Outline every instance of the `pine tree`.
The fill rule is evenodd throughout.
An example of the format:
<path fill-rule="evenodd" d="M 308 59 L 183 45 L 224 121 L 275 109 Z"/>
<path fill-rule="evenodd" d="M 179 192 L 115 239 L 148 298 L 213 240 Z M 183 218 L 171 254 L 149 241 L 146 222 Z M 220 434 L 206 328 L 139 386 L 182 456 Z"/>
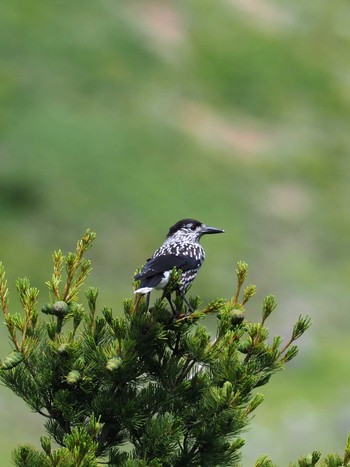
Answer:
<path fill-rule="evenodd" d="M 79 292 L 91 270 L 91 262 L 84 257 L 96 235 L 88 230 L 77 244 L 75 252 L 65 255 L 59 250 L 53 253 L 53 275 L 47 283 L 52 300 L 38 312 L 37 305 L 39 291 L 26 278 L 17 280 L 16 285 L 23 313 L 10 313 L 4 266 L 0 265 L 0 302 L 12 348 L 11 353 L 2 360 L 0 375 L 2 382 L 29 405 L 31 409 L 45 417 L 47 435 L 41 437 L 42 451 L 27 445 L 17 447 L 13 452 L 13 463 L 19 467 L 64 466 L 90 467 L 104 464 L 123 467 L 198 466 L 234 466 L 239 460 L 244 441 L 240 435 L 249 422 L 252 413 L 264 399 L 256 389 L 268 383 L 270 377 L 298 354 L 295 342 L 310 326 L 310 317 L 300 315 L 285 345 L 280 337 L 274 337 L 270 343 L 266 322 L 278 303 L 272 294 L 263 299 L 261 322 L 253 323 L 246 318 L 245 307 L 256 291 L 255 285 L 246 285 L 248 266 L 243 262 L 237 262 L 237 289 L 230 300 L 217 299 L 202 307 L 199 297 L 190 297 L 190 305 L 194 312 L 189 313 L 185 303 L 175 294 L 180 272 L 174 270 L 168 287 L 174 298 L 177 315 L 175 319 L 167 303 L 159 298 L 149 310 L 145 298 L 139 295 L 124 301 L 122 315 L 115 315 L 109 307 L 97 308 L 98 289 L 91 287 L 86 291 L 87 308 L 79 302 Z M 215 313 L 217 320 L 216 336 L 212 337 L 203 324 L 203 317 Z M 257 466 L 272 466 L 270 459 L 264 456 L 257 461 Z M 310 462 L 298 465 L 315 465 L 316 453 Z"/>

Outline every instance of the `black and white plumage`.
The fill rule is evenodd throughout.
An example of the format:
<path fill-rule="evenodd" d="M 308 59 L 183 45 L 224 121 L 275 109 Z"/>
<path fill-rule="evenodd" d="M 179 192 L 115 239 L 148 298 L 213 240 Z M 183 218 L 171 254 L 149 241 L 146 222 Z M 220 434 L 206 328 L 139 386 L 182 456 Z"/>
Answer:
<path fill-rule="evenodd" d="M 147 261 L 139 273 L 135 275 L 134 279 L 140 281 L 139 287 L 135 291 L 135 293 L 146 294 L 150 293 L 153 289 L 164 289 L 169 281 L 170 275 L 174 267 L 182 271 L 179 290 L 180 294 L 183 296 L 195 278 L 205 258 L 205 252 L 199 242 L 202 235 L 220 233 L 224 232 L 223 230 L 208 226 L 194 219 L 184 219 L 179 221 L 171 227 L 164 242 Z"/>

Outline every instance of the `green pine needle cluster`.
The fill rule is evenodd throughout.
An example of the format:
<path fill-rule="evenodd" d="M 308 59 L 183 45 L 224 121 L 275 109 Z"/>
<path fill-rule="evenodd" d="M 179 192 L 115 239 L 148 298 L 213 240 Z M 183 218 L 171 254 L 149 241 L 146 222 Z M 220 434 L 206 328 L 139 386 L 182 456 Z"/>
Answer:
<path fill-rule="evenodd" d="M 332 454 L 326 455 L 323 459 L 320 451 L 314 451 L 309 455 L 300 457 L 296 464 L 290 464 L 291 467 L 350 467 L 350 433 L 347 439 L 345 450 L 343 455 L 336 454 Z M 270 457 L 263 455 L 255 462 L 255 467 L 279 467 L 273 463 Z"/>
<path fill-rule="evenodd" d="M 299 317 L 285 346 L 279 336 L 270 340 L 266 321 L 278 304 L 272 295 L 264 298 L 260 323 L 253 323 L 247 320 L 245 306 L 257 291 L 254 285 L 244 286 L 249 268 L 243 261 L 236 264 L 237 287 L 232 299 L 216 299 L 202 308 L 199 297 L 189 297 L 193 313 L 189 312 L 181 297 L 176 297 L 176 286 L 180 276 L 178 271 L 173 271 L 169 286 L 174 295 L 177 314 L 175 320 L 166 300 L 157 299 L 149 310 L 145 298 L 139 295 L 124 301 L 122 314 L 114 314 L 111 308 L 97 306 L 98 289 L 90 287 L 85 294 L 87 306 L 79 302 L 79 291 L 91 269 L 91 262 L 84 257 L 96 235 L 88 230 L 77 244 L 75 252 L 64 256 L 59 249 L 53 256 L 53 275 L 47 283 L 52 299 L 39 313 L 37 308 L 38 290 L 31 287 L 28 278 L 17 280 L 17 289 L 23 310 L 22 314 L 10 313 L 4 267 L 0 265 L 0 303 L 13 350 L 1 361 L 0 376 L 2 382 L 27 403 L 31 409 L 45 417 L 47 435 L 41 438 L 42 451 L 29 446 L 18 446 L 13 453 L 13 462 L 17 467 L 66 466 L 90 467 L 104 464 L 123 467 L 160 466 L 233 466 L 238 462 L 244 441 L 241 437 L 255 410 L 263 401 L 263 395 L 255 390 L 268 383 L 270 377 L 298 354 L 294 342 L 310 327 L 310 317 Z M 217 318 L 216 336 L 211 336 L 202 321 L 207 314 L 215 314 Z M 265 456 L 255 465 L 268 466 L 270 461 Z"/>

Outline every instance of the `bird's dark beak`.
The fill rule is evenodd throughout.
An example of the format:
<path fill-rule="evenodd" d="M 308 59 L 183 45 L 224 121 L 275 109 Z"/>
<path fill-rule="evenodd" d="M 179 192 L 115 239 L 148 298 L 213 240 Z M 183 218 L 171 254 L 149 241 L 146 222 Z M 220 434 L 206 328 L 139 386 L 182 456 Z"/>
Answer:
<path fill-rule="evenodd" d="M 202 233 L 203 234 L 213 234 L 222 233 L 226 232 L 224 230 L 213 227 L 208 226 L 204 225 L 203 224 Z"/>

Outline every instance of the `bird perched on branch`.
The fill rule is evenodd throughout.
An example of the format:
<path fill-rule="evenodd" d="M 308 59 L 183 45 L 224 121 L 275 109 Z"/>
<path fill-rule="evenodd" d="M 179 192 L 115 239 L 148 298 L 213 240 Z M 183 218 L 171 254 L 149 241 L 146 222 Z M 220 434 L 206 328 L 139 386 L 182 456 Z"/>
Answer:
<path fill-rule="evenodd" d="M 170 278 L 171 272 L 174 268 L 181 270 L 181 275 L 178 292 L 190 309 L 190 307 L 185 297 L 186 292 L 194 280 L 205 258 L 205 252 L 199 242 L 201 237 L 206 234 L 210 234 L 223 233 L 223 230 L 207 226 L 199 221 L 190 218 L 181 220 L 172 226 L 169 231 L 164 242 L 147 261 L 139 273 L 133 277 L 141 282 L 135 292 L 141 294 L 148 294 L 147 301 L 149 301 L 149 293 L 154 289 L 164 289 L 168 283 Z M 169 296 L 164 295 L 168 300 L 174 313 L 173 306 Z"/>

